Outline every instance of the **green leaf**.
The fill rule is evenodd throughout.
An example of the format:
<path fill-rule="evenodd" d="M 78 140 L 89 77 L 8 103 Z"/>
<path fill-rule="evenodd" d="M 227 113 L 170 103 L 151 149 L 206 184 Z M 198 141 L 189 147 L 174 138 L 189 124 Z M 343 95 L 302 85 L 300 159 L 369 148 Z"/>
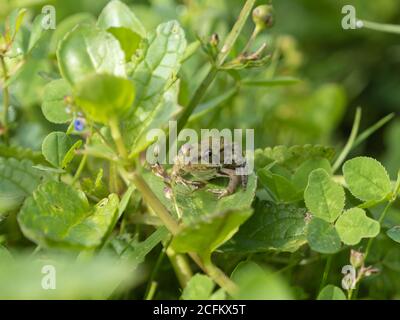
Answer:
<path fill-rule="evenodd" d="M 43 14 L 39 14 L 34 20 L 33 22 L 32 29 L 29 40 L 28 48 L 28 52 L 35 48 L 36 45 L 42 36 L 44 30 L 41 24 L 44 16 Z"/>
<path fill-rule="evenodd" d="M 171 21 L 158 26 L 156 32 L 150 36 L 147 47 L 142 58 L 136 67 L 132 76 L 134 82 L 137 90 L 137 94 L 134 106 L 124 124 L 127 135 L 127 144 L 134 148 L 133 138 L 138 135 L 139 130 L 145 133 L 142 123 L 146 128 L 158 114 L 167 111 L 162 109 L 155 112 L 154 111 L 160 104 L 165 93 L 176 79 L 187 44 L 184 31 L 177 21 Z"/>
<path fill-rule="evenodd" d="M 146 36 L 146 31 L 144 27 L 140 21 L 128 6 L 120 1 L 114 0 L 109 2 L 105 8 L 102 11 L 97 21 L 97 25 L 102 28 L 107 29 L 111 27 L 120 27 L 128 29 L 140 35 L 140 37 L 145 38 Z"/>
<path fill-rule="evenodd" d="M 387 267 L 392 270 L 398 272 L 400 272 L 400 252 L 398 248 L 392 248 L 386 253 L 384 258 L 383 261 L 384 266 Z"/>
<path fill-rule="evenodd" d="M 133 141 L 133 149 L 130 156 L 137 155 L 146 148 L 153 142 L 147 138 L 147 134 L 153 129 L 163 128 L 173 116 L 179 109 L 178 99 L 180 82 L 176 81 L 164 94 L 161 100 L 144 122 L 140 124 L 140 128 L 136 133 L 136 135 Z"/>
<path fill-rule="evenodd" d="M 45 138 L 42 144 L 42 152 L 47 161 L 55 167 L 64 169 L 63 165 L 64 159 L 73 145 L 73 142 L 71 138 L 63 132 L 52 132 Z"/>
<path fill-rule="evenodd" d="M 270 147 L 263 149 L 256 149 L 254 154 L 255 160 L 255 168 L 263 168 L 269 164 L 275 162 L 280 165 L 292 171 L 296 170 L 302 163 L 311 158 L 325 158 L 330 161 L 332 160 L 335 154 L 335 150 L 332 148 L 319 145 L 299 145 L 290 147 L 284 146 L 278 146 L 271 148 Z"/>
<path fill-rule="evenodd" d="M 179 191 L 179 187 L 175 188 L 174 191 L 176 195 L 178 205 L 181 209 L 184 223 L 188 223 L 200 217 L 214 213 L 229 210 L 234 210 L 238 208 L 250 207 L 254 199 L 257 186 L 257 179 L 254 173 L 248 177 L 248 183 L 245 191 L 240 186 L 233 194 L 220 199 L 214 194 L 208 191 L 215 188 L 220 189 L 226 187 L 227 179 L 222 179 L 225 181 L 223 185 L 211 183 L 208 183 L 207 187 L 203 189 L 188 193 L 186 192 Z"/>
<path fill-rule="evenodd" d="M 240 225 L 249 218 L 252 213 L 252 209 L 236 209 L 201 217 L 197 221 L 183 227 L 174 238 L 171 244 L 172 248 L 177 252 L 197 252 L 205 261 L 209 260 L 211 253 L 220 246 L 231 238 L 237 231 Z"/>
<path fill-rule="evenodd" d="M 44 94 L 42 106 L 42 111 L 47 120 L 54 123 L 60 124 L 69 122 L 73 120 L 73 115 L 71 111 L 67 111 L 68 104 L 64 101 L 66 97 L 71 96 L 71 89 L 69 85 L 66 80 L 62 79 L 58 79 L 51 82 L 47 84 L 44 88 Z"/>
<path fill-rule="evenodd" d="M 294 298 L 288 285 L 280 275 L 269 270 L 261 267 L 257 263 L 250 261 L 242 262 L 237 265 L 230 278 L 239 286 L 239 292 L 232 298 L 240 300 L 290 300 Z"/>
<path fill-rule="evenodd" d="M 306 210 L 303 208 L 298 208 L 292 205 L 278 205 L 272 202 L 260 202 L 256 202 L 254 215 L 250 219 L 243 224 L 235 236 L 220 249 L 226 252 L 253 253 L 274 250 L 288 252 L 294 252 L 306 243 Z"/>
<path fill-rule="evenodd" d="M 334 222 L 342 212 L 345 204 L 345 194 L 343 188 L 332 180 L 329 174 L 323 169 L 316 169 L 310 175 L 308 184 L 304 193 L 304 198 L 306 206 L 311 212 L 313 216 L 320 218 L 328 222 Z"/>
<path fill-rule="evenodd" d="M 336 223 L 336 229 L 341 239 L 345 244 L 350 245 L 355 245 L 359 243 L 362 238 L 372 238 L 378 235 L 380 230 L 380 226 L 378 222 L 370 218 L 366 215 L 365 211 L 359 208 L 353 208 L 344 212 L 339 218 Z"/>
<path fill-rule="evenodd" d="M 126 60 L 128 61 L 139 47 L 141 39 L 146 37 L 146 31 L 142 24 L 127 5 L 119 1 L 111 1 L 103 10 L 99 17 L 97 24 L 99 27 L 111 33 L 120 43 L 121 47 L 125 53 Z"/>
<path fill-rule="evenodd" d="M 271 173 L 268 169 L 261 169 L 256 172 L 259 178 L 264 187 L 268 189 L 268 191 L 272 193 L 273 197 L 280 203 L 289 203 L 298 201 L 302 199 L 302 191 L 295 186 L 291 181 L 282 175 L 276 174 Z"/>
<path fill-rule="evenodd" d="M 90 259 L 78 259 L 65 255 L 55 255 L 47 252 L 43 257 L 35 258 L 27 254 L 16 254 L 13 259 L 7 260 L 7 263 L 0 263 L 0 299 L 5 300 L 15 299 L 28 300 L 42 299 L 47 300 L 53 299 L 57 300 L 62 299 L 70 300 L 77 299 L 106 299 L 116 294 L 117 296 L 137 285 L 140 278 L 140 273 L 132 273 L 132 269 L 128 262 L 118 261 L 113 257 L 105 255 L 97 255 Z M 44 283 L 48 284 L 45 278 L 50 279 L 51 275 L 55 275 L 55 290 L 47 290 L 41 285 Z"/>
<path fill-rule="evenodd" d="M 14 158 L 18 160 L 29 160 L 33 162 L 34 163 L 43 163 L 41 164 L 47 163 L 43 156 L 41 152 L 32 150 L 30 149 L 14 145 L 8 145 L 0 144 L 0 157 L 7 158 Z"/>
<path fill-rule="evenodd" d="M 25 15 L 27 11 L 25 8 L 21 8 L 23 9 L 16 9 L 11 12 L 7 19 L 7 27 L 8 25 L 7 31 L 5 35 L 7 43 L 11 43 L 13 41 L 21 26 Z"/>
<path fill-rule="evenodd" d="M 326 158 L 312 158 L 307 160 L 298 167 L 294 174 L 292 178 L 293 183 L 301 190 L 305 190 L 308 183 L 309 176 L 311 172 L 317 169 L 324 169 L 327 173 L 332 174 L 332 169 L 330 163 Z"/>
<path fill-rule="evenodd" d="M 8 159 L 0 158 L 0 215 L 6 213 L 19 207 L 27 196 L 29 196 L 36 188 L 40 182 L 42 176 L 39 171 L 36 170 L 32 167 L 33 163 L 28 160 L 22 160 L 20 161 L 12 158 Z"/>
<path fill-rule="evenodd" d="M 205 275 L 199 274 L 195 274 L 189 281 L 183 291 L 181 297 L 182 300 L 210 300 L 210 298 L 214 289 L 215 285 L 212 279 Z"/>
<path fill-rule="evenodd" d="M 57 57 L 61 74 L 71 85 L 76 86 L 79 82 L 83 80 L 88 76 L 95 73 L 107 74 L 119 77 L 125 77 L 125 57 L 118 41 L 110 33 L 94 27 L 84 26 L 78 26 L 69 33 L 60 43 L 57 52 Z"/>
<path fill-rule="evenodd" d="M 108 124 L 111 118 L 119 117 L 124 114 L 124 112 L 130 108 L 135 96 L 135 89 L 132 82 L 130 80 L 109 75 L 101 74 L 103 75 L 93 75 L 89 76 L 79 83 L 78 87 L 76 90 L 76 99 L 79 106 L 83 109 L 87 116 L 96 121 L 104 124 Z"/>
<path fill-rule="evenodd" d="M 145 240 L 141 242 L 137 241 L 137 239 L 131 239 L 129 235 L 125 234 L 117 237 L 112 240 L 112 246 L 117 252 L 121 259 L 129 262 L 133 269 L 145 261 L 145 257 L 161 242 L 169 240 L 170 235 L 169 231 L 164 227 L 160 227 L 149 236 Z"/>
<path fill-rule="evenodd" d="M 70 163 L 72 161 L 76 154 L 76 150 L 82 145 L 82 140 L 79 140 L 75 142 L 67 152 L 64 157 L 61 164 L 61 168 L 66 168 Z"/>
<path fill-rule="evenodd" d="M 90 206 L 84 193 L 70 186 L 63 183 L 53 181 L 49 181 L 39 186 L 37 190 L 25 202 L 18 216 L 18 221 L 25 236 L 31 240 L 44 247 L 64 247 L 78 249 L 88 249 L 95 248 L 101 245 L 111 226 L 117 217 L 119 201 L 117 195 L 112 194 L 107 198 L 102 200 L 94 207 Z"/>
<path fill-rule="evenodd" d="M 327 285 L 321 290 L 317 298 L 317 300 L 347 300 L 345 295 L 341 289 L 333 285 Z"/>
<path fill-rule="evenodd" d="M 64 19 L 60 22 L 57 21 L 57 28 L 53 32 L 50 43 L 50 46 L 49 50 L 51 54 L 55 54 L 57 50 L 59 44 L 63 39 L 66 35 L 68 33 L 72 30 L 78 25 L 87 25 L 95 27 L 96 19 L 92 14 L 85 12 L 80 12 L 82 13 L 77 13 L 69 16 Z"/>
<path fill-rule="evenodd" d="M 394 226 L 386 232 L 389 238 L 390 238 L 394 241 L 398 243 L 400 243 L 400 226 Z"/>
<path fill-rule="evenodd" d="M 344 178 L 351 193 L 356 197 L 364 201 L 381 200 L 387 197 L 391 191 L 391 181 L 384 167 L 375 159 L 367 157 L 360 157 L 349 160 L 345 163 L 343 167 Z"/>
<path fill-rule="evenodd" d="M 330 223 L 318 218 L 313 218 L 308 226 L 307 237 L 308 242 L 312 250 L 319 252 L 319 253 L 330 254 L 336 253 L 341 247 L 341 240 L 334 226 Z"/>

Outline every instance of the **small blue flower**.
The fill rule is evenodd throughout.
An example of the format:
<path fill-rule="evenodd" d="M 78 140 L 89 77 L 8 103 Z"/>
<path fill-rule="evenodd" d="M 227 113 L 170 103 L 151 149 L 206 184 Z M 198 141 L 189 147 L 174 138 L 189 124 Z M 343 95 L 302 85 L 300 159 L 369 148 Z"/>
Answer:
<path fill-rule="evenodd" d="M 85 127 L 85 120 L 82 118 L 78 118 L 74 120 L 74 129 L 79 132 L 83 131 Z"/>

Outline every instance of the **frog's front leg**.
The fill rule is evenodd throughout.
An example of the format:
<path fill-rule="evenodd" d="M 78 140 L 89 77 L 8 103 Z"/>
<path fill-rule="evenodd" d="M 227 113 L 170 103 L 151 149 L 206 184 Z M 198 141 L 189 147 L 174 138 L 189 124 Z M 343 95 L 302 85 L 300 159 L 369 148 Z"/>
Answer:
<path fill-rule="evenodd" d="M 223 177 L 229 177 L 229 181 L 228 186 L 224 189 L 209 189 L 209 191 L 218 195 L 218 199 L 220 199 L 226 196 L 233 194 L 241 183 L 242 180 L 240 175 L 236 175 L 236 173 L 234 169 L 221 168 L 223 169 L 220 169 L 220 174 L 218 174 L 218 176 Z"/>

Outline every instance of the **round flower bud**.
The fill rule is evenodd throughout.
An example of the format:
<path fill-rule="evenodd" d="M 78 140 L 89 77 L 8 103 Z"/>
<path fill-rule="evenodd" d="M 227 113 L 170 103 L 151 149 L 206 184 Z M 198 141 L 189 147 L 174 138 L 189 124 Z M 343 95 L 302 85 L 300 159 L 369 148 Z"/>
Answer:
<path fill-rule="evenodd" d="M 272 5 L 260 5 L 253 10 L 252 17 L 257 29 L 262 30 L 272 27 L 274 23 L 274 11 Z"/>

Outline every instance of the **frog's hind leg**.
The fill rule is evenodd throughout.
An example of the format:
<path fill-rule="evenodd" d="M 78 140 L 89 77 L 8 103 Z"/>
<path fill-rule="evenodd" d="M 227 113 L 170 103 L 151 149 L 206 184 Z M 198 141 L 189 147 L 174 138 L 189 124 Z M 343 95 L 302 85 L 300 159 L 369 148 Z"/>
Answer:
<path fill-rule="evenodd" d="M 233 194 L 236 190 L 238 186 L 241 182 L 241 176 L 236 175 L 236 174 L 235 170 L 231 169 L 222 168 L 218 174 L 217 175 L 217 176 L 222 177 L 229 177 L 229 182 L 227 188 L 223 189 L 209 189 L 208 191 L 218 195 L 219 200 L 220 199 L 226 196 Z"/>

